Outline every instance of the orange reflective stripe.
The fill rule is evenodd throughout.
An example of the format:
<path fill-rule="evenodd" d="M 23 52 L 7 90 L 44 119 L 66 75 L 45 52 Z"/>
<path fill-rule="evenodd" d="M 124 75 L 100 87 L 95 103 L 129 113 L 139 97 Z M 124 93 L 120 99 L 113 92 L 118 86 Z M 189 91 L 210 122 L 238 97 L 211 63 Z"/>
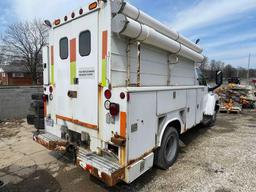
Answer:
<path fill-rule="evenodd" d="M 108 32 L 107 31 L 103 31 L 102 34 L 102 59 L 106 59 L 107 57 L 107 48 L 108 44 L 107 40 L 108 36 Z"/>
<path fill-rule="evenodd" d="M 108 40 L 108 33 L 107 31 L 103 31 L 102 34 L 102 80 L 101 84 L 104 88 L 107 84 L 107 56 Z"/>
<path fill-rule="evenodd" d="M 70 122 L 78 125 L 84 127 L 91 129 L 93 129 L 98 130 L 98 126 L 96 125 L 91 124 L 79 121 L 80 120 L 75 120 L 71 118 L 58 115 L 56 115 L 56 118 L 59 119 L 66 121 L 69 121 Z"/>
<path fill-rule="evenodd" d="M 74 38 L 75 39 L 71 39 L 70 42 L 70 62 L 75 62 L 76 60 L 76 39 Z"/>
<path fill-rule="evenodd" d="M 44 101 L 44 117 L 48 116 L 47 115 L 47 101 Z"/>
<path fill-rule="evenodd" d="M 126 112 L 120 112 L 120 136 L 124 138 L 126 138 Z"/>
<path fill-rule="evenodd" d="M 76 82 L 74 81 L 77 75 L 76 68 L 76 39 L 74 38 L 75 39 L 71 39 L 70 42 L 70 82 L 72 85 Z"/>

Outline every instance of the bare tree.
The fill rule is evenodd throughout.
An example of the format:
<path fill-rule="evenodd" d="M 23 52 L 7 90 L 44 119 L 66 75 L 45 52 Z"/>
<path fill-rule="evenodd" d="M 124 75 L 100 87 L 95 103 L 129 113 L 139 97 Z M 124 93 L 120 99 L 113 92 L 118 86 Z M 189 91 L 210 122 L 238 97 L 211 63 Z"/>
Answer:
<path fill-rule="evenodd" d="M 204 73 L 205 73 L 208 67 L 208 63 L 209 63 L 208 57 L 205 57 L 203 61 L 200 66 L 200 68 L 203 72 Z"/>
<path fill-rule="evenodd" d="M 1 66 L 4 62 L 4 55 L 5 57 L 4 52 L 2 46 L 0 48 L 0 64 Z"/>
<path fill-rule="evenodd" d="M 18 58 L 23 61 L 28 71 L 32 74 L 33 83 L 36 84 L 37 80 L 37 69 L 40 65 L 42 61 L 42 49 L 44 45 L 45 47 L 46 41 L 47 29 L 40 20 L 35 20 L 32 22 L 21 22 L 9 25 L 7 30 L 4 36 L 3 41 L 4 44 L 7 48 L 9 56 L 10 55 L 17 59 Z"/>

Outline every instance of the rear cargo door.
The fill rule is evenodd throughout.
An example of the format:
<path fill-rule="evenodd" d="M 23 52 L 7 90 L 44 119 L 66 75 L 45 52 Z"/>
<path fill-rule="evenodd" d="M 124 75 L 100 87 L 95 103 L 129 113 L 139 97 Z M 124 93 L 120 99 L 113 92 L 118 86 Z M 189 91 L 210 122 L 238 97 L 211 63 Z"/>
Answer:
<path fill-rule="evenodd" d="M 76 59 L 71 60 L 71 68 L 70 81 L 76 88 L 77 93 L 77 97 L 74 101 L 73 116 L 74 120 L 78 120 L 80 125 L 86 128 L 91 128 L 96 129 L 98 126 L 98 48 L 98 12 L 96 11 L 86 16 L 76 20 L 72 22 L 72 28 L 75 32 L 74 38 L 72 38 L 70 42 L 71 50 L 71 58 L 73 54 Z M 76 53 L 72 51 L 72 47 L 76 47 Z"/>
<path fill-rule="evenodd" d="M 69 40 L 70 42 L 71 35 L 69 32 L 69 25 L 64 25 L 53 30 L 54 44 L 50 46 L 51 60 L 51 70 L 50 81 L 54 88 L 52 96 L 52 101 L 54 104 L 54 109 L 53 109 L 57 116 L 63 119 L 72 119 L 73 113 L 72 115 L 72 111 L 73 105 L 72 104 L 73 100 L 68 96 L 68 92 L 74 88 L 71 86 L 69 78 L 70 70 L 70 55 L 69 51 L 70 45 Z"/>

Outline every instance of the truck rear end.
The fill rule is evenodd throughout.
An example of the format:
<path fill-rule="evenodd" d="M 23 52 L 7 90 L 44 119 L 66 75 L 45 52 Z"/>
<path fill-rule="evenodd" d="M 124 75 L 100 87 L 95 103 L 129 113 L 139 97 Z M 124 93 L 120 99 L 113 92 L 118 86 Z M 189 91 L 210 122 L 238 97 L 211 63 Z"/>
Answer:
<path fill-rule="evenodd" d="M 70 13 L 61 19 L 57 19 L 52 23 L 48 21 L 44 22 L 49 26 L 49 44 L 43 50 L 44 84 L 44 94 L 37 97 L 36 103 L 40 103 L 40 112 L 35 115 L 28 116 L 28 121 L 35 124 L 38 130 L 34 135 L 34 140 L 50 150 L 59 151 L 69 151 L 73 153 L 75 163 L 103 181 L 111 187 L 121 180 L 130 183 L 151 168 L 154 164 L 161 168 L 166 169 L 174 163 L 177 157 L 179 135 L 203 121 L 208 93 L 208 87 L 200 82 L 201 77 L 196 74 L 195 63 L 203 60 L 202 51 L 198 46 L 187 40 L 176 32 L 171 32 L 159 22 L 129 4 L 119 0 L 105 1 L 101 0 L 93 2 L 88 5 Z M 215 99 L 211 99 L 212 110 L 208 110 L 210 116 L 214 114 Z"/>
<path fill-rule="evenodd" d="M 34 140 L 51 150 L 62 151 L 71 151 L 74 155 L 74 161 L 84 169 L 89 170 L 92 174 L 101 178 L 109 185 L 113 185 L 120 180 L 124 178 L 124 157 L 120 158 L 124 154 L 124 150 L 121 146 L 125 140 L 125 135 L 115 140 L 120 146 L 110 144 L 111 138 L 115 135 L 120 135 L 119 127 L 115 127 L 111 130 L 104 127 L 107 118 L 109 123 L 120 123 L 119 114 L 119 104 L 111 103 L 103 103 L 103 97 L 108 83 L 107 75 L 108 71 L 107 66 L 109 59 L 108 54 L 109 50 L 110 28 L 111 18 L 110 3 L 99 2 L 95 1 L 86 6 L 74 11 L 60 19 L 56 19 L 53 23 L 45 22 L 49 25 L 49 44 L 43 50 L 44 80 L 44 95 L 42 95 L 43 107 L 43 115 L 40 119 L 44 121 L 44 126 L 40 127 L 34 136 Z M 109 111 L 113 111 L 119 117 L 103 117 L 104 104 L 109 106 Z M 123 114 L 121 125 L 125 125 Z"/>

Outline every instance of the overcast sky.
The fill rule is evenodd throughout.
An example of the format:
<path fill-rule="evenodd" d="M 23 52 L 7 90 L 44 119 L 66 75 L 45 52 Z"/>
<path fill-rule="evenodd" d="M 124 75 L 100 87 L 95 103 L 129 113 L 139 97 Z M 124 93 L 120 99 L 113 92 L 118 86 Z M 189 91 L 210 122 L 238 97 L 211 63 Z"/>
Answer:
<path fill-rule="evenodd" d="M 204 54 L 211 59 L 221 60 L 228 64 L 246 67 L 249 53 L 253 54 L 252 61 L 252 66 L 256 69 L 256 0 L 170 0 L 128 0 L 133 4 L 168 25 L 174 28 L 195 42 L 197 38 L 201 39 L 200 45 L 204 48 Z M 3 33 L 8 24 L 21 20 L 30 20 L 34 18 L 52 19 L 63 16 L 72 10 L 85 5 L 90 1 L 87 0 L 0 0 L 0 32 Z"/>

